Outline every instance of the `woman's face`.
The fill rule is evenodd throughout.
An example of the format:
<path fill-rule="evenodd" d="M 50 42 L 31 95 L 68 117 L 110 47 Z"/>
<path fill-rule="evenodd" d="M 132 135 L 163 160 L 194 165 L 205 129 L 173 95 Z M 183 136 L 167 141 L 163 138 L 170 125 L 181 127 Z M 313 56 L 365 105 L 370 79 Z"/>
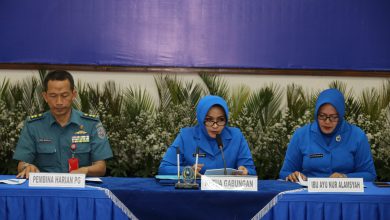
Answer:
<path fill-rule="evenodd" d="M 333 132 L 337 125 L 339 120 L 339 117 L 337 112 L 335 108 L 330 104 L 325 104 L 321 106 L 318 112 L 318 120 L 319 126 L 323 134 L 330 134 Z"/>
<path fill-rule="evenodd" d="M 216 134 L 220 134 L 225 126 L 226 124 L 226 119 L 224 110 L 219 106 L 215 106 L 211 108 L 210 109 L 205 118 L 204 124 L 208 133 L 210 137 L 215 138 L 216 138 Z"/>

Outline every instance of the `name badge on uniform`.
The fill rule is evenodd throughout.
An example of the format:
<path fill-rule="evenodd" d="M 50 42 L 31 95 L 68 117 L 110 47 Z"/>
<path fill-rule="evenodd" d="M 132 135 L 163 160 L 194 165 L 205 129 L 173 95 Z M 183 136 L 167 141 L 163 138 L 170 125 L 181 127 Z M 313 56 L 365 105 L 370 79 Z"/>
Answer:
<path fill-rule="evenodd" d="M 51 143 L 52 141 L 52 139 L 44 138 L 39 138 L 38 142 L 41 143 Z"/>
<path fill-rule="evenodd" d="M 312 158 L 323 158 L 324 155 L 319 153 L 315 154 L 310 154 L 309 157 Z"/>
<path fill-rule="evenodd" d="M 206 157 L 206 153 L 200 153 L 199 152 L 198 157 Z M 193 153 L 193 157 L 196 157 L 196 153 Z"/>

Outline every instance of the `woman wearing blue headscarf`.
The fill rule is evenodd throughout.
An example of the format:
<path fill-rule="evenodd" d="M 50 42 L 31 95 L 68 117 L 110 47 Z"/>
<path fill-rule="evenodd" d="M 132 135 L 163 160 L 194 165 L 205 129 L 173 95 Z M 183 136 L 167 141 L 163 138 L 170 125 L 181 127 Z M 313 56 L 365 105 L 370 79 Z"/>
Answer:
<path fill-rule="evenodd" d="M 280 178 L 295 182 L 297 182 L 299 174 L 304 180 L 308 177 L 329 177 L 336 178 L 357 177 L 364 178 L 364 181 L 373 181 L 376 177 L 376 173 L 367 137 L 363 131 L 358 127 L 350 124 L 344 120 L 345 111 L 344 96 L 338 89 L 327 89 L 320 93 L 315 106 L 315 121 L 297 130 L 294 134 L 288 146 L 283 166 L 280 172 Z"/>
<path fill-rule="evenodd" d="M 199 173 L 203 174 L 205 170 L 212 169 L 224 168 L 224 164 L 221 153 L 216 140 L 216 135 L 220 134 L 222 140 L 224 153 L 227 167 L 242 170 L 242 174 L 247 175 L 256 175 L 254 163 L 247 142 L 239 129 L 227 126 L 228 120 L 228 107 L 226 102 L 222 97 L 209 95 L 202 98 L 199 102 L 196 110 L 198 123 L 196 126 L 192 127 L 183 128 L 167 151 L 162 160 L 159 169 L 159 174 L 165 175 L 177 173 L 177 156 L 176 158 L 177 147 L 179 150 L 181 159 L 180 164 L 181 169 L 185 166 L 192 166 L 194 170 L 196 150 L 199 146 L 199 160 L 197 170 Z"/>

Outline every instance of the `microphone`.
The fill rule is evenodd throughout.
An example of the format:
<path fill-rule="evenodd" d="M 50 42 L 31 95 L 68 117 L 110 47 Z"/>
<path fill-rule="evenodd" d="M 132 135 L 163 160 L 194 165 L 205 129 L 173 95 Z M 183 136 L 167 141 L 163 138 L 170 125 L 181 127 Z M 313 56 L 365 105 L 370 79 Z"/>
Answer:
<path fill-rule="evenodd" d="M 183 170 L 183 183 L 181 182 L 180 177 L 180 151 L 179 147 L 176 148 L 177 162 L 177 171 L 178 181 L 175 185 L 175 189 L 199 189 L 199 185 L 200 184 L 196 183 L 196 175 L 195 173 L 194 182 L 191 181 L 191 182 L 188 181 L 188 177 L 185 176 L 187 172 L 192 173 L 193 173 L 192 167 L 188 166 L 185 166 Z M 197 156 L 198 157 L 199 152 L 199 149 L 197 149 Z M 192 179 L 192 176 L 189 178 Z M 197 158 L 197 160 L 199 159 Z"/>
<path fill-rule="evenodd" d="M 224 164 L 224 175 L 227 175 L 227 171 L 226 162 L 224 155 L 223 148 L 223 143 L 221 137 L 221 135 L 220 134 L 216 134 L 216 138 L 217 144 L 220 150 L 222 155 L 222 159 Z"/>
<path fill-rule="evenodd" d="M 177 171 L 178 183 L 180 183 L 180 151 L 179 147 L 176 148 L 177 160 Z"/>
<path fill-rule="evenodd" d="M 195 168 L 195 172 L 194 176 L 195 174 L 194 183 L 196 183 L 196 179 L 197 175 L 196 176 L 197 172 L 198 163 L 199 153 L 199 147 L 197 147 L 196 150 L 196 157 Z"/>

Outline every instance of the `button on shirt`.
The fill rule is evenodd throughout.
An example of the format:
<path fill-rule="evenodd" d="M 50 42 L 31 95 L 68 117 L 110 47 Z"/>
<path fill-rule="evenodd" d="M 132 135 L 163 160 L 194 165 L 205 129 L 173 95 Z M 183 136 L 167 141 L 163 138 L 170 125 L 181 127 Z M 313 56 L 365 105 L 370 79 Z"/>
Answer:
<path fill-rule="evenodd" d="M 65 173 L 69 172 L 68 159 L 73 156 L 79 159 L 79 167 L 91 166 L 94 161 L 109 159 L 113 156 L 105 131 L 99 119 L 93 116 L 85 114 L 72 108 L 70 120 L 64 127 L 61 127 L 49 111 L 37 117 L 31 117 L 26 120 L 25 125 L 22 131 L 13 157 L 14 159 L 34 164 L 42 172 L 61 172 Z M 76 145 L 74 152 L 70 149 L 72 144 Z"/>

